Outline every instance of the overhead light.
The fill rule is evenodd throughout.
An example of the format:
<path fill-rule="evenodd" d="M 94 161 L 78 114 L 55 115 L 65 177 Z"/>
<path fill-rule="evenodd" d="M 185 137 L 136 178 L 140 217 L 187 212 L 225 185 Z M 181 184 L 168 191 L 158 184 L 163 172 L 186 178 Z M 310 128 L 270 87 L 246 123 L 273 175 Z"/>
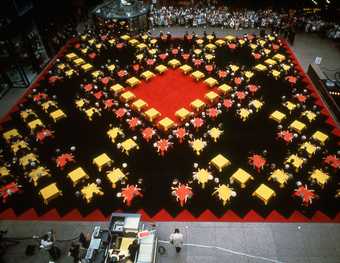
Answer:
<path fill-rule="evenodd" d="M 330 0 L 326 0 L 326 3 L 329 4 L 330 4 Z"/>
<path fill-rule="evenodd" d="M 316 5 L 318 5 L 318 2 L 315 0 L 310 0 Z M 329 1 L 330 0 L 328 0 L 328 1 Z"/>

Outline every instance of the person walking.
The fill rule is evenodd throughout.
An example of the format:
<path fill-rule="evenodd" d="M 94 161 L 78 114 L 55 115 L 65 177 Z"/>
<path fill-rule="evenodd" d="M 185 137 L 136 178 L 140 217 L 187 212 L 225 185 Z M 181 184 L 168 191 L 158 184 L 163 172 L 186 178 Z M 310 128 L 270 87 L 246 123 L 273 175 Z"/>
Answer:
<path fill-rule="evenodd" d="M 180 253 L 181 249 L 183 245 L 183 235 L 184 234 L 180 233 L 179 229 L 176 228 L 172 234 L 170 236 L 170 242 L 175 248 L 177 253 Z"/>
<path fill-rule="evenodd" d="M 73 259 L 73 263 L 79 263 L 80 261 L 80 248 L 79 244 L 77 244 L 73 242 L 72 241 L 71 246 L 69 250 L 69 257 L 70 255 Z"/>
<path fill-rule="evenodd" d="M 59 248 L 54 245 L 55 236 L 53 231 L 50 231 L 50 232 L 44 235 L 41 240 L 40 244 L 40 248 L 48 251 L 49 253 L 50 259 L 49 263 L 54 263 L 60 256 L 60 252 Z"/>

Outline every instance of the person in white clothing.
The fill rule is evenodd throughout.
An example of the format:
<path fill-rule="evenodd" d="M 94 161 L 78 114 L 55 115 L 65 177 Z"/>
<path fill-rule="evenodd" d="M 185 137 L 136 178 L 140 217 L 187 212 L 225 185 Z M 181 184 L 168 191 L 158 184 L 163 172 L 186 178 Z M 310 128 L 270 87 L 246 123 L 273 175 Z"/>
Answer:
<path fill-rule="evenodd" d="M 172 234 L 170 236 L 170 242 L 175 248 L 177 253 L 179 253 L 180 252 L 183 245 L 183 235 L 184 234 L 180 233 L 179 229 L 176 228 Z"/>

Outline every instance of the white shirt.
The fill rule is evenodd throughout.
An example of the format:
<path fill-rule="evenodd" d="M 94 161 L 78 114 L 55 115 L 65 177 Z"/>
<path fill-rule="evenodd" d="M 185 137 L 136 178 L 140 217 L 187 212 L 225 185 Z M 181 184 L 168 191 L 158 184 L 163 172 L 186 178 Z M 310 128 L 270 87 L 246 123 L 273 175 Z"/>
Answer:
<path fill-rule="evenodd" d="M 53 244 L 53 242 L 46 240 L 48 241 L 42 240 L 41 239 L 40 248 L 42 248 L 47 250 L 51 249 L 51 248 Z"/>
<path fill-rule="evenodd" d="M 183 234 L 181 233 L 172 233 L 170 236 L 170 241 L 172 241 L 174 246 L 177 247 L 181 247 L 183 244 Z"/>

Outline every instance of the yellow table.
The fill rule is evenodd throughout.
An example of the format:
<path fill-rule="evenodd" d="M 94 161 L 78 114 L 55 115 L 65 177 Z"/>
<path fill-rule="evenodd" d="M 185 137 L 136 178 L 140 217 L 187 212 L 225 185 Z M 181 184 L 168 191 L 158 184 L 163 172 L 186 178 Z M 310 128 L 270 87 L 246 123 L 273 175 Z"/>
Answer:
<path fill-rule="evenodd" d="M 208 133 L 210 136 L 214 141 L 215 142 L 217 142 L 217 139 L 222 135 L 223 131 L 215 127 L 213 128 L 209 130 L 208 129 Z"/>
<path fill-rule="evenodd" d="M 285 162 L 285 164 L 290 164 L 294 167 L 296 172 L 298 172 L 301 167 L 302 167 L 303 163 L 303 159 L 297 155 L 293 154 L 289 156 Z"/>
<path fill-rule="evenodd" d="M 267 69 L 267 67 L 266 66 L 262 64 L 259 64 L 255 66 L 255 69 L 259 71 L 266 71 Z"/>
<path fill-rule="evenodd" d="M 155 69 L 159 74 L 160 74 L 164 73 L 167 69 L 167 67 L 161 64 L 161 65 L 156 66 Z"/>
<path fill-rule="evenodd" d="M 126 83 L 131 87 L 133 87 L 139 84 L 140 84 L 140 80 L 139 79 L 135 77 L 132 77 L 128 79 L 127 78 Z"/>
<path fill-rule="evenodd" d="M 250 103 L 250 105 L 252 105 L 256 110 L 256 112 L 260 110 L 263 106 L 263 102 L 260 101 L 256 99 L 254 101 L 253 99 Z"/>
<path fill-rule="evenodd" d="M 12 144 L 11 145 L 11 149 L 14 154 L 15 156 L 17 152 L 21 149 L 25 149 L 30 150 L 30 148 L 27 142 L 22 140 L 18 140 L 20 141 L 17 141 Z"/>
<path fill-rule="evenodd" d="M 149 71 L 144 71 L 140 76 L 146 80 L 147 81 L 152 78 L 155 77 L 155 74 L 152 72 L 148 70 Z"/>
<path fill-rule="evenodd" d="M 82 181 L 82 180 L 89 179 L 89 177 L 85 171 L 80 167 L 79 167 L 74 170 L 68 173 L 67 177 L 72 181 L 73 187 L 75 187 L 78 183 Z"/>
<path fill-rule="evenodd" d="M 182 121 L 186 119 L 190 116 L 190 110 L 189 112 L 186 108 L 182 108 L 180 109 L 175 112 L 175 116 L 179 118 Z"/>
<path fill-rule="evenodd" d="M 225 39 L 228 41 L 232 41 L 236 39 L 236 37 L 231 35 L 227 35 L 226 37 L 225 35 Z"/>
<path fill-rule="evenodd" d="M 93 66 L 91 64 L 87 63 L 83 65 L 82 64 L 81 69 L 85 72 L 87 72 L 93 69 Z"/>
<path fill-rule="evenodd" d="M 202 39 L 197 39 L 196 42 L 198 45 L 202 45 L 204 42 L 204 40 Z"/>
<path fill-rule="evenodd" d="M 106 166 L 110 166 L 112 163 L 112 161 L 106 153 L 104 153 L 98 156 L 93 159 L 93 163 L 96 167 L 97 166 L 98 171 L 101 172 L 102 169 Z"/>
<path fill-rule="evenodd" d="M 139 148 L 138 144 L 132 139 L 130 138 L 121 143 L 122 151 L 128 155 L 131 150 L 137 148 L 135 149 L 139 149 Z"/>
<path fill-rule="evenodd" d="M 168 64 L 170 67 L 175 68 L 181 65 L 180 61 L 176 59 L 171 59 L 168 63 Z"/>
<path fill-rule="evenodd" d="M 290 113 L 297 107 L 296 104 L 293 103 L 289 101 L 286 102 L 282 104 L 288 109 Z"/>
<path fill-rule="evenodd" d="M 213 179 L 213 177 L 209 171 L 205 169 L 199 169 L 197 173 L 196 173 L 194 178 L 198 181 L 199 184 L 201 184 L 203 189 L 205 188 L 205 185 L 208 181 Z"/>
<path fill-rule="evenodd" d="M 238 71 L 239 69 L 240 68 L 236 65 L 231 64 L 230 67 L 230 69 L 234 72 Z"/>
<path fill-rule="evenodd" d="M 243 170 L 244 169 L 239 168 L 230 178 L 230 182 L 233 183 L 233 181 L 235 181 L 239 183 L 241 187 L 241 188 L 245 188 L 248 181 L 253 180 L 253 178 L 250 174 Z"/>
<path fill-rule="evenodd" d="M 128 43 L 132 46 L 136 46 L 138 43 L 139 45 L 139 41 L 135 39 L 130 39 Z"/>
<path fill-rule="evenodd" d="M 63 63 L 59 64 L 58 64 L 57 68 L 62 71 L 66 68 L 66 65 Z"/>
<path fill-rule="evenodd" d="M 264 202 L 265 205 L 267 205 L 270 199 L 276 195 L 275 191 L 266 185 L 265 184 L 261 184 L 253 193 L 252 195 L 257 197 Z"/>
<path fill-rule="evenodd" d="M 272 66 L 278 63 L 277 62 L 277 61 L 274 60 L 269 58 L 270 59 L 267 59 L 263 62 L 267 65 L 272 65 Z"/>
<path fill-rule="evenodd" d="M 102 71 L 98 70 L 95 71 L 91 73 L 91 74 L 93 78 L 98 78 L 104 76 L 104 73 Z"/>
<path fill-rule="evenodd" d="M 204 106 L 205 108 L 205 103 L 202 101 L 198 99 L 195 100 L 190 104 L 193 109 L 197 111 L 201 110 Z"/>
<path fill-rule="evenodd" d="M 210 88 L 218 84 L 218 81 L 215 79 L 211 77 L 210 77 L 204 80 L 205 85 L 206 83 Z"/>
<path fill-rule="evenodd" d="M 249 45 L 252 50 L 255 50 L 257 47 L 257 45 L 252 43 Z"/>
<path fill-rule="evenodd" d="M 54 121 L 55 122 L 56 122 L 61 119 L 66 117 L 66 114 L 61 110 L 59 109 L 55 111 L 51 113 L 50 112 L 50 116 Z"/>
<path fill-rule="evenodd" d="M 90 203 L 95 195 L 101 195 L 105 194 L 101 191 L 101 188 L 94 183 L 91 183 L 81 189 L 81 193 L 83 197 L 86 201 L 88 203 Z"/>
<path fill-rule="evenodd" d="M 282 64 L 281 67 L 282 65 L 283 70 L 287 72 L 288 71 L 290 70 L 291 66 L 286 64 Z"/>
<path fill-rule="evenodd" d="M 122 85 L 117 83 L 117 84 L 111 86 L 110 89 L 114 94 L 115 95 L 117 95 L 123 92 L 125 89 Z"/>
<path fill-rule="evenodd" d="M 279 111 L 276 111 L 272 113 L 269 118 L 274 120 L 279 123 L 281 123 L 286 117 L 287 116 L 283 113 Z"/>
<path fill-rule="evenodd" d="M 223 84 L 218 87 L 218 91 L 219 91 L 223 94 L 225 95 L 226 94 L 230 92 L 231 90 L 232 92 L 232 87 L 226 84 Z"/>
<path fill-rule="evenodd" d="M 115 143 L 116 138 L 120 135 L 124 135 L 123 130 L 117 127 L 114 127 L 109 130 L 107 132 L 108 137 L 111 139 L 112 143 Z"/>
<path fill-rule="evenodd" d="M 310 158 L 311 157 L 315 154 L 315 153 L 317 149 L 317 147 L 309 142 L 305 142 L 300 146 L 300 150 L 305 150 Z"/>
<path fill-rule="evenodd" d="M 106 175 L 108 179 L 111 183 L 112 184 L 112 188 L 115 188 L 118 181 L 122 180 L 122 179 L 126 178 L 125 174 L 119 169 L 114 169 L 110 171 L 107 171 Z"/>
<path fill-rule="evenodd" d="M 216 49 L 216 45 L 215 45 L 211 43 L 210 43 L 206 45 L 205 48 L 210 51 L 212 51 Z"/>
<path fill-rule="evenodd" d="M 79 57 L 74 53 L 70 53 L 65 56 L 68 60 L 73 60 Z"/>
<path fill-rule="evenodd" d="M 108 39 L 108 43 L 112 46 L 115 45 L 116 41 L 115 39 L 111 39 L 109 41 Z"/>
<path fill-rule="evenodd" d="M 107 66 L 108 71 L 112 73 L 115 69 L 117 67 L 113 64 Z"/>
<path fill-rule="evenodd" d="M 76 59 L 72 62 L 77 66 L 79 66 L 85 64 L 85 61 L 81 58 L 77 58 L 79 59 Z"/>
<path fill-rule="evenodd" d="M 139 99 L 137 100 L 132 103 L 132 107 L 136 110 L 138 111 L 142 111 L 143 109 L 144 108 L 148 106 L 148 104 L 143 100 L 141 99 Z"/>
<path fill-rule="evenodd" d="M 150 42 L 150 43 L 153 47 L 158 41 L 157 39 L 151 39 Z"/>
<path fill-rule="evenodd" d="M 306 127 L 307 126 L 303 123 L 297 120 L 295 120 L 289 125 L 289 129 L 290 128 L 294 130 L 299 133 L 301 133 Z"/>
<path fill-rule="evenodd" d="M 138 54 L 137 53 L 136 58 L 140 63 L 141 61 L 144 57 L 144 54 Z"/>
<path fill-rule="evenodd" d="M 272 59 L 276 60 L 281 63 L 282 62 L 287 58 L 283 55 L 278 53 L 272 57 L 274 58 Z"/>
<path fill-rule="evenodd" d="M 205 94 L 205 98 L 211 102 L 209 103 L 211 103 L 216 100 L 219 96 L 218 94 L 213 91 L 211 91 Z"/>
<path fill-rule="evenodd" d="M 37 114 L 31 109 L 28 109 L 20 111 L 20 115 L 22 119 L 26 122 L 27 118 L 31 116 L 38 118 Z M 46 103 L 41 104 L 43 105 Z"/>
<path fill-rule="evenodd" d="M 215 58 L 215 56 L 211 54 L 207 54 L 206 53 L 205 58 L 209 64 L 211 61 L 211 60 Z"/>
<path fill-rule="evenodd" d="M 1 166 L 0 169 L 0 177 L 5 177 L 10 175 L 10 173 L 9 169 L 5 166 Z"/>
<path fill-rule="evenodd" d="M 135 94 L 129 91 L 126 91 L 128 92 L 124 92 L 123 95 L 122 93 L 120 97 L 125 103 L 130 101 L 134 99 L 135 99 L 136 95 L 135 97 Z"/>
<path fill-rule="evenodd" d="M 101 49 L 102 45 L 103 44 L 99 43 L 95 45 L 96 49 L 99 50 Z"/>
<path fill-rule="evenodd" d="M 205 148 L 206 144 L 205 140 L 204 142 L 201 138 L 197 139 L 196 139 L 190 142 L 190 144 L 194 151 L 197 155 L 200 155 L 200 152 Z"/>
<path fill-rule="evenodd" d="M 245 43 L 245 40 L 241 39 L 238 40 L 238 41 L 242 47 Z"/>
<path fill-rule="evenodd" d="M 195 78 L 196 81 L 198 81 L 206 76 L 205 75 L 205 74 L 200 71 L 195 71 L 190 75 Z"/>
<path fill-rule="evenodd" d="M 319 131 L 317 131 L 312 135 L 312 139 L 313 139 L 322 144 L 323 146 L 324 144 L 328 138 L 328 135 L 325 134 Z"/>
<path fill-rule="evenodd" d="M 194 51 L 195 55 L 199 56 L 202 52 L 202 50 L 200 49 L 194 49 Z"/>
<path fill-rule="evenodd" d="M 68 78 L 72 77 L 75 73 L 76 72 L 72 69 L 71 69 L 67 71 L 66 70 L 65 74 Z"/>
<path fill-rule="evenodd" d="M 224 40 L 220 39 L 219 39 L 215 41 L 215 44 L 220 47 L 226 44 L 226 42 Z"/>
<path fill-rule="evenodd" d="M 58 188 L 56 184 L 57 183 L 53 183 L 43 188 L 39 191 L 39 193 L 42 197 L 45 204 L 48 205 L 49 202 L 57 197 L 62 195 L 62 193 Z"/>
<path fill-rule="evenodd" d="M 130 36 L 125 34 L 125 35 L 120 36 L 121 39 L 125 41 L 128 41 L 130 38 Z"/>
<path fill-rule="evenodd" d="M 265 48 L 264 50 L 263 48 L 264 53 L 268 56 L 271 52 L 271 49 L 269 49 Z"/>
<path fill-rule="evenodd" d="M 248 82 L 254 75 L 255 74 L 251 71 L 246 71 L 245 70 L 244 75 L 246 78 Z"/>
<path fill-rule="evenodd" d="M 310 177 L 310 180 L 314 181 L 322 188 L 324 188 L 325 184 L 326 184 L 330 177 L 329 175 L 321 170 L 317 169 L 315 169 L 312 173 Z"/>
<path fill-rule="evenodd" d="M 231 163 L 230 161 L 221 154 L 219 154 L 213 158 L 210 162 L 213 166 L 219 170 L 219 172 L 222 172 L 222 169 L 230 165 Z"/>
<path fill-rule="evenodd" d="M 20 158 L 19 161 L 20 165 L 24 168 L 26 168 L 31 162 L 40 163 L 40 161 L 38 159 L 37 155 L 33 153 L 30 153 Z"/>
<path fill-rule="evenodd" d="M 84 54 L 88 53 L 89 48 L 87 47 L 82 49 L 81 48 L 81 52 Z"/>
<path fill-rule="evenodd" d="M 146 111 L 144 113 L 147 119 L 151 122 L 153 122 L 155 118 L 156 119 L 159 115 L 160 117 L 160 113 L 156 110 L 157 109 L 151 108 Z"/>
<path fill-rule="evenodd" d="M 183 72 L 185 74 L 187 74 L 191 72 L 192 71 L 192 67 L 186 64 L 182 65 L 180 68 Z"/>
<path fill-rule="evenodd" d="M 88 43 L 91 45 L 92 45 L 97 41 L 93 38 L 89 40 L 88 39 Z"/>
<path fill-rule="evenodd" d="M 96 114 L 101 115 L 100 111 L 96 108 L 92 107 L 87 110 L 85 112 L 89 120 L 92 121 L 92 116 L 93 118 L 94 113 L 98 113 Z"/>
<path fill-rule="evenodd" d="M 45 167 L 41 166 L 40 166 L 35 169 L 34 169 L 28 173 L 28 177 L 33 181 L 34 186 L 37 186 L 38 182 L 41 177 L 51 177 L 50 170 Z"/>
<path fill-rule="evenodd" d="M 51 107 L 58 107 L 57 102 L 49 100 L 50 101 L 45 102 L 41 104 L 42 109 L 47 113 L 50 106 Z"/>
<path fill-rule="evenodd" d="M 273 180 L 279 183 L 280 184 L 280 188 L 283 188 L 288 181 L 289 180 L 289 176 L 288 174 L 283 171 L 285 170 L 279 169 L 275 169 L 277 170 L 273 171 L 268 179 L 269 180 Z"/>
<path fill-rule="evenodd" d="M 266 41 L 262 39 L 261 39 L 258 41 L 259 45 L 263 47 L 266 43 Z"/>
<path fill-rule="evenodd" d="M 310 123 L 315 120 L 317 116 L 314 112 L 310 111 L 304 111 L 302 114 L 302 116 L 306 117 Z"/>
<path fill-rule="evenodd" d="M 154 48 L 150 49 L 148 49 L 148 53 L 152 56 L 156 55 L 156 54 L 158 51 L 158 49 Z"/>
<path fill-rule="evenodd" d="M 277 79 L 280 77 L 281 73 L 281 72 L 276 70 L 272 70 L 271 73 L 274 78 Z"/>
<path fill-rule="evenodd" d="M 81 110 L 82 110 L 82 109 L 85 105 L 87 102 L 85 99 L 79 99 L 75 101 L 76 107 Z"/>
<path fill-rule="evenodd" d="M 27 124 L 33 134 L 34 129 L 39 126 L 44 127 L 44 126 L 40 119 L 35 119 L 37 120 L 32 121 Z"/>
<path fill-rule="evenodd" d="M 164 131 L 166 132 L 167 131 L 172 128 L 175 124 L 170 118 L 166 117 L 164 118 L 158 122 L 159 127 Z"/>

